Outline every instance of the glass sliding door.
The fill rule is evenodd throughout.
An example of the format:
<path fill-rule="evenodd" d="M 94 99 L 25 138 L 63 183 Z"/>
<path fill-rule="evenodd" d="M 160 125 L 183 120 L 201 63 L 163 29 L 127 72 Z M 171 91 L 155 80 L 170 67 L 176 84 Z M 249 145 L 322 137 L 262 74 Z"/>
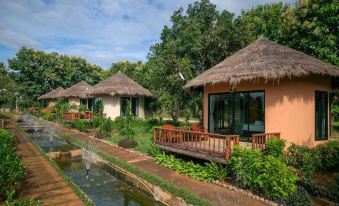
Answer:
<path fill-rule="evenodd" d="M 315 94 L 315 140 L 327 140 L 328 138 L 328 92 L 316 91 Z"/>
<path fill-rule="evenodd" d="M 264 101 L 265 103 L 264 95 L 264 91 L 258 92 L 238 92 L 219 94 L 209 94 L 209 130 L 211 133 L 230 134 L 239 134 L 242 140 L 251 141 L 251 135 L 255 133 L 264 133 Z"/>
<path fill-rule="evenodd" d="M 246 137 L 247 139 L 248 133 L 248 119 L 247 121 L 248 113 L 248 103 L 247 98 L 248 100 L 248 94 L 246 93 L 235 93 L 234 96 L 235 96 L 234 111 L 234 123 L 235 121 L 234 128 L 234 134 L 236 134 L 240 135 L 241 138 Z"/>
<path fill-rule="evenodd" d="M 229 94 L 217 94 L 215 95 L 210 95 L 209 116 L 209 120 L 210 118 L 209 124 L 210 132 L 213 133 L 222 133 L 220 134 L 228 133 L 232 131 L 233 123 L 233 96 Z"/>
<path fill-rule="evenodd" d="M 132 115 L 137 116 L 138 116 L 139 108 L 139 99 L 136 97 L 121 97 L 120 103 L 121 109 L 121 116 L 122 116 L 126 115 L 128 103 L 130 102 L 131 104 L 131 109 L 130 107 L 131 111 Z"/>

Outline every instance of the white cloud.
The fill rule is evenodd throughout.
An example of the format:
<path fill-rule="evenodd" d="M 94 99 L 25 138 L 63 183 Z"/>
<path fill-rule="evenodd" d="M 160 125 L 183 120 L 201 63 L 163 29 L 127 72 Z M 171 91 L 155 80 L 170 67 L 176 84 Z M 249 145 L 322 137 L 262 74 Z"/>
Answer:
<path fill-rule="evenodd" d="M 151 0 L 113 0 L 80 1 L 58 0 L 54 1 L 34 0 L 0 0 L 0 44 L 16 50 L 22 46 L 28 46 L 47 51 L 56 51 L 65 54 L 81 56 L 95 63 L 106 67 L 115 61 L 122 60 L 145 60 L 147 54 L 151 45 L 158 41 L 163 26 L 170 24 L 170 17 L 174 11 L 182 7 L 186 8 L 189 3 L 194 2 L 194 0 L 179 0 L 175 1 Z M 210 0 L 217 5 L 218 10 L 226 9 L 239 15 L 241 9 L 247 9 L 259 3 L 264 3 L 276 1 L 277 0 Z M 285 0 L 288 2 L 293 2 L 296 0 Z"/>

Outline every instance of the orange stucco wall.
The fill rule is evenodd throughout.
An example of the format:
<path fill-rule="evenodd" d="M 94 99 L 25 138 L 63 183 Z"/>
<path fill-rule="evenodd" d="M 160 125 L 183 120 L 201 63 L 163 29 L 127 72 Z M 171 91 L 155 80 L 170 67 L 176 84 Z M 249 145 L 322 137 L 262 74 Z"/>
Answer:
<path fill-rule="evenodd" d="M 267 82 L 263 81 L 245 82 L 236 86 L 235 91 L 265 90 L 265 132 L 280 132 L 283 139 L 287 140 L 288 143 L 294 142 L 293 143 L 305 145 L 312 147 L 324 141 L 315 141 L 315 90 L 330 92 L 331 88 L 331 82 L 329 77 L 319 76 L 309 76 L 311 77 L 292 79 L 284 79 L 277 82 Z M 206 85 L 204 88 L 204 127 L 208 129 L 208 95 L 211 93 L 231 92 L 230 86 L 223 84 L 217 84 L 215 85 Z M 328 122 L 330 122 L 330 115 L 328 115 L 329 118 Z"/>

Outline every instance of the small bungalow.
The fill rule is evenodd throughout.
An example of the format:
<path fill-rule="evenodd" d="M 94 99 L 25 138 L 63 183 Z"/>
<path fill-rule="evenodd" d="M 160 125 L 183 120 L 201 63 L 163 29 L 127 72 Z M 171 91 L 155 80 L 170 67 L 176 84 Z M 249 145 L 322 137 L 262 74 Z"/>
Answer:
<path fill-rule="evenodd" d="M 239 135 L 241 141 L 252 141 L 252 135 L 260 133 L 280 133 L 281 137 L 289 142 L 312 147 L 330 138 L 330 112 L 329 95 L 332 89 L 331 76 L 339 76 L 339 68 L 335 66 L 303 53 L 261 37 L 254 42 L 190 81 L 184 86 L 186 89 L 203 88 L 204 95 L 203 100 L 204 107 L 203 112 L 204 126 L 210 133 Z"/>
<path fill-rule="evenodd" d="M 63 97 L 62 96 L 63 92 L 65 92 L 65 89 L 61 88 L 63 87 L 59 87 L 55 89 L 39 97 L 38 96 L 38 100 L 43 100 L 45 109 L 46 108 L 50 108 L 52 107 L 56 104 L 56 100 Z"/>
<path fill-rule="evenodd" d="M 81 105 L 85 105 L 89 110 L 93 111 L 94 103 L 94 98 L 90 96 L 86 95 L 86 92 L 90 90 L 92 87 L 84 81 L 81 81 L 65 90 L 62 95 L 63 98 L 67 99 L 69 104 L 73 104 L 78 106 Z"/>
<path fill-rule="evenodd" d="M 145 114 L 144 104 L 145 100 L 145 97 L 151 97 L 153 96 L 151 92 L 143 87 L 133 80 L 126 76 L 126 75 L 119 71 L 119 72 L 110 77 L 94 86 L 86 94 L 95 97 L 101 97 L 103 102 L 104 108 L 104 112 L 107 117 L 114 119 L 125 114 L 128 102 L 131 102 L 131 111 L 133 115 L 143 118 Z"/>

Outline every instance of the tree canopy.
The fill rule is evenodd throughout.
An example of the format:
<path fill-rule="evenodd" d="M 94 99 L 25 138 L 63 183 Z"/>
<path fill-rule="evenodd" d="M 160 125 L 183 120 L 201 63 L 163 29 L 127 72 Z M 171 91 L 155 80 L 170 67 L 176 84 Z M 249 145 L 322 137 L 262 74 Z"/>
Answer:
<path fill-rule="evenodd" d="M 23 47 L 17 52 L 16 56 L 8 61 L 10 76 L 19 85 L 20 91 L 30 99 L 34 99 L 44 93 L 59 86 L 66 88 L 82 80 L 93 84 L 117 72 L 121 71 L 151 91 L 156 97 L 155 103 L 166 113 L 171 115 L 175 121 L 183 111 L 195 111 L 202 108 L 202 92 L 185 92 L 182 87 L 186 82 L 207 70 L 235 52 L 256 40 L 261 35 L 285 45 L 339 66 L 338 50 L 339 26 L 339 5 L 337 0 L 300 0 L 294 5 L 279 3 L 271 3 L 259 5 L 249 10 L 243 11 L 236 17 L 228 10 L 217 11 L 216 6 L 208 0 L 201 0 L 190 4 L 186 10 L 181 8 L 174 12 L 171 18 L 171 26 L 164 26 L 160 36 L 160 41 L 151 46 L 146 62 L 133 62 L 123 61 L 115 63 L 106 71 L 95 65 L 88 63 L 85 59 L 52 53 L 47 53 Z M 180 78 L 179 72 L 185 79 Z"/>
<path fill-rule="evenodd" d="M 96 83 L 103 79 L 104 71 L 98 66 L 88 63 L 85 59 L 78 57 L 72 57 L 65 55 L 60 55 L 57 53 L 45 53 L 45 52 L 23 47 L 17 52 L 15 57 L 8 60 L 10 75 L 20 87 L 20 93 L 28 99 L 26 100 L 33 100 L 45 93 L 60 86 L 67 88 L 82 80 L 83 80 L 90 84 Z"/>
<path fill-rule="evenodd" d="M 4 106 L 12 108 L 14 107 L 15 101 L 16 84 L 15 83 L 10 77 L 8 74 L 7 69 L 4 63 L 2 62 L 0 62 L 0 107 Z"/>

